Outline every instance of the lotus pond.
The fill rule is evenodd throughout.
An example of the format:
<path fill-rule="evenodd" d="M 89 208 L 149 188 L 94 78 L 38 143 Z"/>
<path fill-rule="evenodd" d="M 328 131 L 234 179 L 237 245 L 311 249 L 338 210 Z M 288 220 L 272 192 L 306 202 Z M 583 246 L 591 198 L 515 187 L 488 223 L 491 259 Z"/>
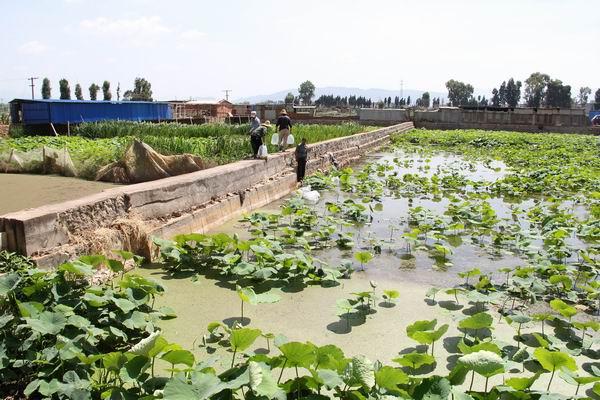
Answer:
<path fill-rule="evenodd" d="M 600 396 L 600 256 L 600 161 L 597 138 L 585 136 L 528 134 L 504 132 L 417 130 L 394 138 L 394 145 L 386 152 L 369 156 L 359 166 L 308 177 L 305 183 L 322 194 L 318 203 L 310 204 L 297 194 L 227 224 L 212 233 L 182 235 L 171 241 L 155 239 L 163 261 L 123 275 L 123 262 L 139 262 L 133 255 L 120 251 L 116 261 L 96 256 L 63 265 L 54 273 L 35 272 L 13 261 L 3 263 L 14 267 L 0 280 L 0 311 L 4 311 L 0 372 L 5 379 L 13 369 L 30 378 L 27 394 L 69 399 L 76 389 L 84 397 L 195 399 L 215 398 L 470 399 L 549 399 Z M 62 301 L 60 289 L 45 298 L 37 291 L 46 285 L 62 288 L 65 281 L 78 282 L 81 299 Z M 102 264 L 119 276 L 113 283 L 90 286 L 84 278 Z M 29 338 L 23 350 L 7 337 L 12 331 Z"/>

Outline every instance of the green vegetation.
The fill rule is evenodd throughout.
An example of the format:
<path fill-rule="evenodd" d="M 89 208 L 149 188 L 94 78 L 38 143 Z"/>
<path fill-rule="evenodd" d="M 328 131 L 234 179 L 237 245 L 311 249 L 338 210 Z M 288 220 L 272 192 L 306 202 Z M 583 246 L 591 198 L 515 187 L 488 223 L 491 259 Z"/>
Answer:
<path fill-rule="evenodd" d="M 103 166 L 120 159 L 125 150 L 134 138 L 138 138 L 152 147 L 161 154 L 167 155 L 188 153 L 201 157 L 209 165 L 224 164 L 243 159 L 250 154 L 250 148 L 248 134 L 249 126 L 220 124 L 190 125 L 171 123 L 104 122 L 82 124 L 76 127 L 73 132 L 76 136 L 45 137 L 41 136 L 22 137 L 0 140 L 0 155 L 8 155 L 11 149 L 22 151 L 41 150 L 44 145 L 56 149 L 68 149 L 79 176 L 88 179 L 94 179 L 97 171 Z M 293 134 L 298 138 L 304 137 L 311 143 L 349 135 L 374 129 L 351 123 L 338 125 L 296 125 Z M 269 145 L 271 152 L 276 149 Z M 270 143 L 270 137 L 265 140 Z"/>
<path fill-rule="evenodd" d="M 329 191 L 325 204 L 309 205 L 298 195 L 288 198 L 277 212 L 256 212 L 243 216 L 244 234 L 185 234 L 170 240 L 155 239 L 167 279 L 217 279 L 222 290 L 231 290 L 240 308 L 231 322 L 211 322 L 190 350 L 170 342 L 156 327 L 161 318 L 174 317 L 170 309 L 154 310 L 152 300 L 163 288 L 131 274 L 96 287 L 88 283 L 99 265 L 119 275 L 133 256 L 123 251 L 119 261 L 93 255 L 62 265 L 54 272 L 36 271 L 25 258 L 0 252 L 0 343 L 0 376 L 10 385 L 0 386 L 0 395 L 30 395 L 47 398 L 242 399 L 563 399 L 600 392 L 598 363 L 600 295 L 600 222 L 597 164 L 589 137 L 506 133 L 420 131 L 395 138 L 399 153 L 362 167 L 315 174 L 306 180 L 315 188 Z M 443 275 L 443 287 L 429 289 L 426 304 L 440 316 L 404 322 L 402 331 L 376 333 L 410 338 L 414 347 L 385 349 L 397 366 L 348 355 L 334 345 L 290 340 L 250 325 L 245 306 L 269 308 L 290 290 L 301 291 L 309 286 L 338 287 L 358 269 L 366 287 L 317 310 L 296 308 L 287 318 L 328 311 L 337 319 L 331 332 L 350 334 L 353 327 L 380 318 L 404 318 L 402 301 L 394 307 L 399 291 L 381 288 L 363 275 L 383 266 L 383 254 L 400 260 L 427 257 Z M 491 271 L 488 264 L 463 265 L 460 249 L 465 246 L 497 260 L 509 255 L 520 264 Z M 380 221 L 390 198 L 405 202 L 407 210 L 398 220 Z M 328 249 L 339 251 L 345 259 L 335 267 L 319 259 Z M 456 164 L 437 164 L 440 154 L 452 151 L 464 155 Z M 570 397 L 555 393 L 559 379 L 572 386 Z M 509 335 L 498 335 L 500 324 L 510 324 Z M 560 164 L 549 160 L 559 155 L 564 156 Z M 482 164 L 488 174 L 477 175 Z M 384 301 L 377 303 L 378 289 Z M 258 346 L 266 338 L 267 349 Z M 450 354 L 442 357 L 442 345 Z M 538 138 L 553 138 L 550 144 Z M 495 164 L 500 159 L 509 168 Z"/>

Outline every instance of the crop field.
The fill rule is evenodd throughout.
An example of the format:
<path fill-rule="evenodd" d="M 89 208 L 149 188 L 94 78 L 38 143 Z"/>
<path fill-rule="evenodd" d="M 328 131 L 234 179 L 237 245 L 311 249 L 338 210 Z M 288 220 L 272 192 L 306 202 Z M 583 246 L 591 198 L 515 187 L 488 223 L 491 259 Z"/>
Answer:
<path fill-rule="evenodd" d="M 0 252 L 0 344 L 0 396 L 43 398 L 196 399 L 546 399 L 599 398 L 600 394 L 600 150 L 597 137 L 580 135 L 530 134 L 511 132 L 413 130 L 393 138 L 391 147 L 349 168 L 309 176 L 304 183 L 321 194 L 318 203 L 308 202 L 300 192 L 205 234 L 184 234 L 169 240 L 154 238 L 161 261 L 147 266 L 134 254 L 117 250 L 113 257 L 86 256 L 47 272 L 35 269 L 27 258 Z M 81 137 L 63 140 L 124 143 L 131 136 L 125 124 L 110 137 L 82 125 Z M 214 140 L 210 133 L 189 130 L 177 140 Z M 103 283 L 96 280 L 98 268 L 111 271 L 115 278 Z M 165 133 L 147 138 L 176 138 Z M 158 125 L 147 129 L 171 129 Z"/>
<path fill-rule="evenodd" d="M 24 152 L 39 151 L 45 146 L 56 149 L 67 149 L 79 176 L 86 179 L 94 179 L 98 170 L 102 167 L 120 159 L 129 144 L 137 137 L 163 155 L 190 154 L 201 157 L 209 165 L 225 164 L 243 159 L 251 155 L 248 132 L 249 125 L 206 124 L 202 125 L 190 125 L 169 123 L 105 122 L 101 123 L 80 124 L 73 132 L 74 136 L 62 136 L 54 137 L 36 136 L 0 139 L 0 157 L 7 157 L 12 149 Z M 312 143 L 376 129 L 351 123 L 337 125 L 305 125 L 299 124 L 292 129 L 296 139 L 305 138 Z M 275 147 L 270 146 L 270 136 L 266 138 L 270 152 L 276 151 Z"/>

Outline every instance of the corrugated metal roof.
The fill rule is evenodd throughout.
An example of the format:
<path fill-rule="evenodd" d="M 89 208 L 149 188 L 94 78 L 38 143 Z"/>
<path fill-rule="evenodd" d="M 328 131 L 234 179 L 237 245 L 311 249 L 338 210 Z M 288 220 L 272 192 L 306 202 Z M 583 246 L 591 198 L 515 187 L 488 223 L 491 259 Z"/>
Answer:
<path fill-rule="evenodd" d="M 26 103 L 40 102 L 47 103 L 91 103 L 96 104 L 101 103 L 108 104 L 106 103 L 115 104 L 130 104 L 134 103 L 141 104 L 168 104 L 167 102 L 155 101 L 120 101 L 88 100 L 78 100 L 50 99 L 14 99 L 9 103 L 15 103 L 19 102 Z"/>

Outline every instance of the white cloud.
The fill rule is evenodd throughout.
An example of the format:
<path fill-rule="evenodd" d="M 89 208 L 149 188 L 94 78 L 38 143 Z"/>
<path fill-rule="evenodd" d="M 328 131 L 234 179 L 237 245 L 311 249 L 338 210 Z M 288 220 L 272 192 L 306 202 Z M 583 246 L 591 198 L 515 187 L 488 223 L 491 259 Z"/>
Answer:
<path fill-rule="evenodd" d="M 36 55 L 41 54 L 48 50 L 48 46 L 36 40 L 34 40 L 25 43 L 18 48 L 18 49 L 21 54 L 30 55 Z"/>
<path fill-rule="evenodd" d="M 191 29 L 183 32 L 179 35 L 182 40 L 192 41 L 196 41 L 205 38 L 206 34 L 203 32 L 199 31 L 195 29 Z"/>
<path fill-rule="evenodd" d="M 162 22 L 160 17 L 156 16 L 141 16 L 143 17 L 128 19 L 111 19 L 104 17 L 98 17 L 94 19 L 87 19 L 80 22 L 80 27 L 84 30 L 102 36 L 118 36 L 119 39 L 134 45 L 150 45 L 149 40 L 171 32 L 171 29 Z"/>

